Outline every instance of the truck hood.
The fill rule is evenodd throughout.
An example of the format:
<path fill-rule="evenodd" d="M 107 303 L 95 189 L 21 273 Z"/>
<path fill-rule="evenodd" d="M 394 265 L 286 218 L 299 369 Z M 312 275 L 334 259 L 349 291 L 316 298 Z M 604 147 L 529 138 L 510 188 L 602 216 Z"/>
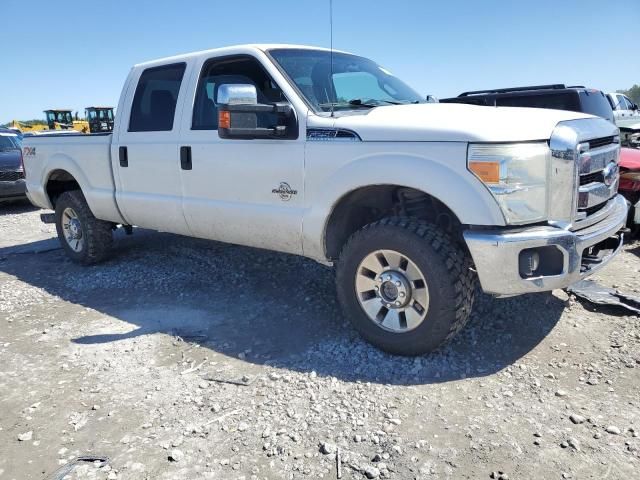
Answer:
<path fill-rule="evenodd" d="M 502 107 L 492 107 L 461 104 L 427 103 L 420 104 L 384 106 L 374 108 L 363 114 L 354 114 L 336 117 L 334 127 L 353 130 L 365 141 L 438 141 L 461 142 L 511 142 L 549 139 L 553 130 L 559 122 L 576 119 L 593 118 L 592 116 L 574 112 L 532 108 Z"/>
<path fill-rule="evenodd" d="M 17 170 L 20 166 L 20 150 L 2 150 L 0 153 L 0 170 L 9 170 L 13 171 Z"/>

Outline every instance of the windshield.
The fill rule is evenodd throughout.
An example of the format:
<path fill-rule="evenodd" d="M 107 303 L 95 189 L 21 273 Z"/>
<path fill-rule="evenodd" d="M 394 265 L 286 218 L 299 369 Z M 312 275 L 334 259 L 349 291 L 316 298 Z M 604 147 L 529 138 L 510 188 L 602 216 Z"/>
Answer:
<path fill-rule="evenodd" d="M 18 142 L 17 137 L 13 136 L 8 136 L 0 135 L 0 151 L 13 150 L 20 149 Z"/>
<path fill-rule="evenodd" d="M 371 60 L 353 55 L 333 52 L 333 69 L 331 65 L 331 51 L 296 49 L 275 49 L 268 51 L 309 103 L 317 111 L 324 111 L 369 108 L 381 105 L 419 103 L 425 101 L 417 92 L 382 67 Z"/>

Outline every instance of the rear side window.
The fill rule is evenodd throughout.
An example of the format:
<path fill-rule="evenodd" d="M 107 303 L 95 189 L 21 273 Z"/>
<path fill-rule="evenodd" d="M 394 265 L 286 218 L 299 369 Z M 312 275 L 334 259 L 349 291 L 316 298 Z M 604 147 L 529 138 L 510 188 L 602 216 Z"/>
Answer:
<path fill-rule="evenodd" d="M 134 96 L 129 125 L 129 132 L 168 131 L 172 131 L 178 95 L 187 64 L 179 63 L 146 69 L 141 76 Z"/>
<path fill-rule="evenodd" d="M 609 102 L 604 94 L 599 91 L 580 91 L 580 97 L 583 107 L 583 112 L 586 113 L 604 118 L 614 123 L 613 111 Z"/>

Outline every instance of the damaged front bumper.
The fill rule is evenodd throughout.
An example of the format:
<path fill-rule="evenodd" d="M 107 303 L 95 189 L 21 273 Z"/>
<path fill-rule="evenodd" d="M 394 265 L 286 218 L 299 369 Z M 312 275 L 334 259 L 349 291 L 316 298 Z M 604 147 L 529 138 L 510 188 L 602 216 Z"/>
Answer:
<path fill-rule="evenodd" d="M 485 293 L 501 296 L 506 296 L 545 291 L 566 287 L 592 274 L 611 260 L 622 246 L 623 237 L 620 231 L 625 225 L 627 218 L 627 203 L 621 195 L 617 195 L 612 201 L 608 215 L 597 223 L 577 231 L 566 230 L 550 226 L 542 226 L 516 230 L 468 230 L 464 232 L 464 238 L 474 261 L 481 286 Z"/>

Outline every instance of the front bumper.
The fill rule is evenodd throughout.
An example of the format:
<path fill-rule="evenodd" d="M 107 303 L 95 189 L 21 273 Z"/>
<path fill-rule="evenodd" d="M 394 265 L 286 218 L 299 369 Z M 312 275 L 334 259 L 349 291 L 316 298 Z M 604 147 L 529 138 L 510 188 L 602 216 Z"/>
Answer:
<path fill-rule="evenodd" d="M 506 296 L 545 291 L 566 287 L 593 273 L 610 261 L 622 246 L 622 235 L 620 231 L 625 225 L 627 218 L 627 203 L 621 195 L 617 195 L 612 201 L 613 205 L 608 215 L 597 223 L 576 232 L 550 226 L 533 227 L 514 231 L 497 230 L 468 230 L 464 232 L 464 237 L 474 262 L 482 289 L 487 293 Z M 549 275 L 544 274 L 525 277 L 522 273 L 521 253 L 530 249 L 544 249 L 544 247 L 554 247 L 552 258 L 556 259 L 556 265 L 550 265 L 551 269 L 557 271 Z M 599 251 L 604 254 L 594 260 L 594 253 Z"/>
<path fill-rule="evenodd" d="M 16 198 L 20 198 L 25 197 L 26 193 L 26 185 L 24 179 L 20 179 L 13 181 L 0 181 L 0 200 L 4 200 Z"/>

